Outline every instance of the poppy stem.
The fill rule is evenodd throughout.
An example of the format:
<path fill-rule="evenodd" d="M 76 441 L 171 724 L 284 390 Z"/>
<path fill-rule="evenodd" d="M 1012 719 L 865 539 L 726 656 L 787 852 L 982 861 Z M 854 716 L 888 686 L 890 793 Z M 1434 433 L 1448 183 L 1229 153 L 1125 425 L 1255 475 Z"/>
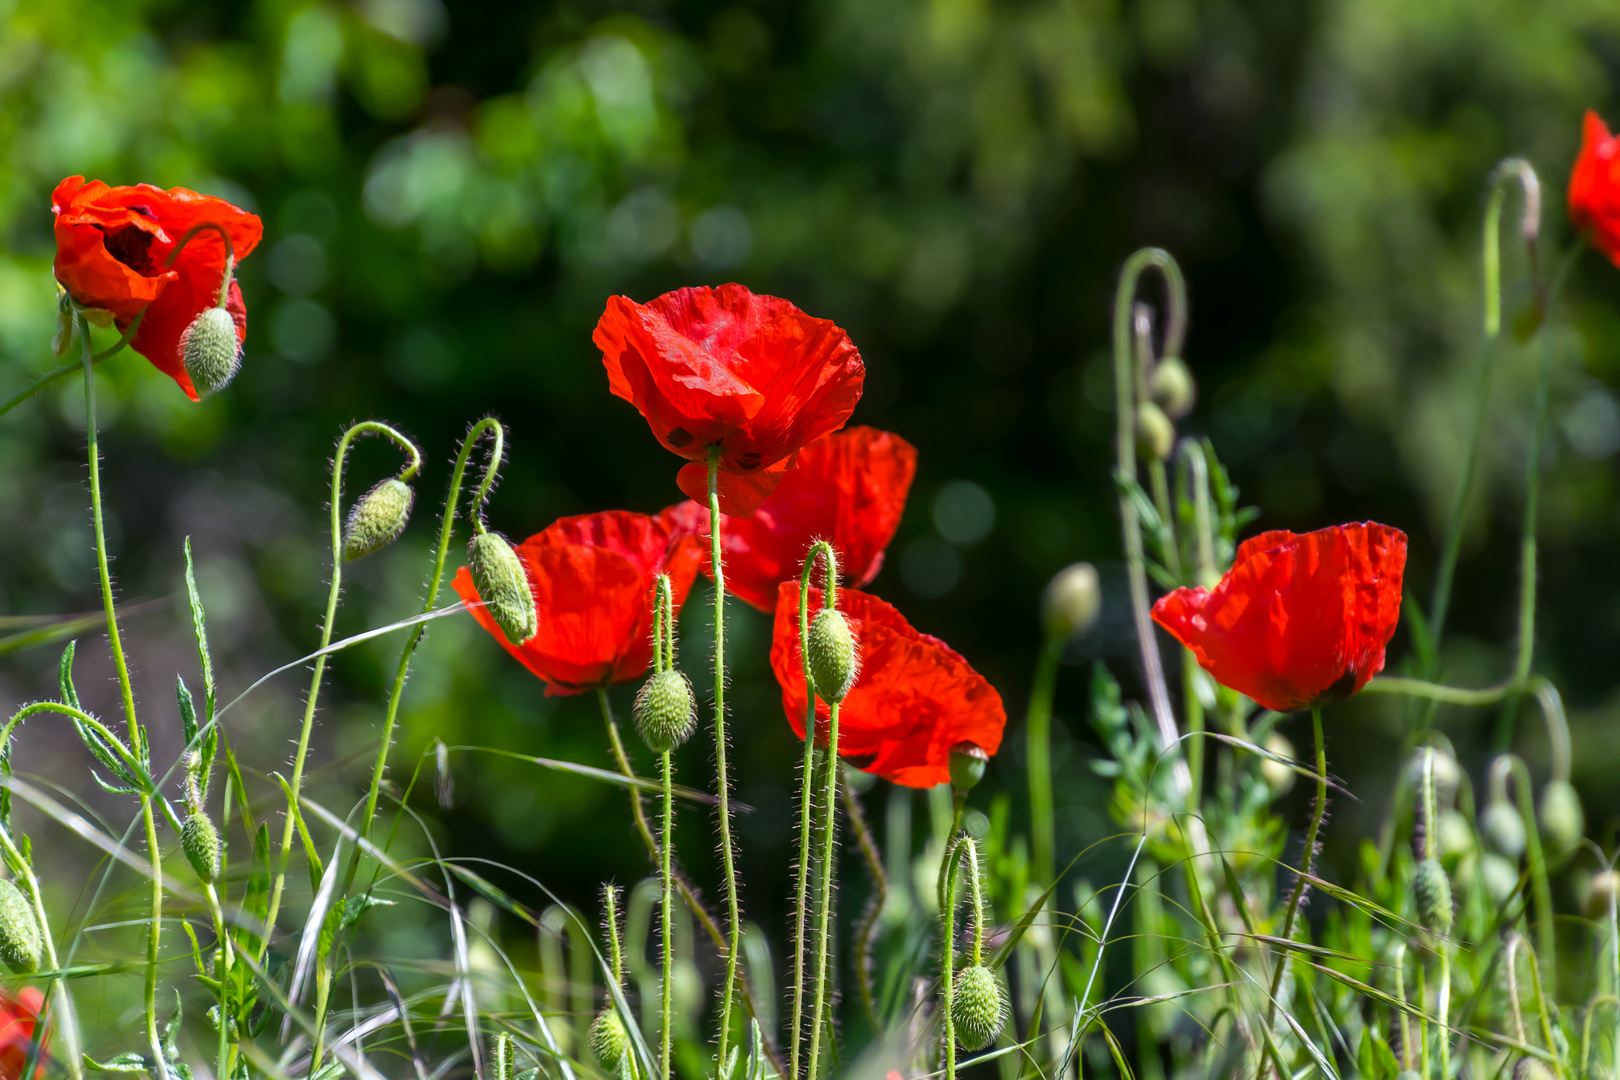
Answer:
<path fill-rule="evenodd" d="M 660 839 L 662 976 L 660 998 L 660 1059 L 662 1080 L 670 1080 L 672 1073 L 672 1036 L 674 949 L 673 932 L 673 841 L 674 809 L 672 753 L 666 750 L 661 755 L 663 786 L 663 821 Z"/>
<path fill-rule="evenodd" d="M 956 1042 L 953 1019 L 953 1004 L 955 973 L 955 933 L 956 881 L 954 873 L 945 874 L 945 887 L 941 900 L 941 916 L 943 921 L 941 977 L 942 981 L 941 991 L 942 999 L 941 1009 L 945 1059 L 944 1080 L 955 1080 L 956 1058 Z M 944 865 L 948 867 L 956 859 L 958 847 L 954 833 L 946 849 Z"/>
<path fill-rule="evenodd" d="M 824 812 L 817 901 L 818 909 L 815 985 L 811 1038 L 807 1067 L 807 1078 L 816 1079 L 821 1036 L 828 998 L 830 922 L 832 899 L 832 883 L 835 853 L 837 788 L 839 776 L 838 759 L 839 702 L 831 702 L 829 706 L 828 747 L 825 765 L 826 782 L 823 800 Z"/>
<path fill-rule="evenodd" d="M 1041 887 L 1050 884 L 1054 874 L 1055 825 L 1050 753 L 1050 735 L 1055 684 L 1064 643 L 1063 634 L 1047 633 L 1038 657 L 1026 718 L 1026 738 L 1031 825 L 1032 877 Z"/>
<path fill-rule="evenodd" d="M 1284 943 L 1292 943 L 1296 920 L 1313 866 L 1321 824 L 1324 817 L 1328 791 L 1324 741 L 1320 707 L 1312 707 L 1311 712 L 1316 755 L 1316 796 L 1314 812 L 1306 835 L 1301 867 L 1291 895 L 1281 936 Z M 1286 945 L 1278 950 L 1278 962 L 1272 977 L 1265 1024 L 1268 1031 L 1274 1023 L 1278 996 L 1290 955 Z"/>
<path fill-rule="evenodd" d="M 1537 952 L 1546 957 L 1554 956 L 1555 936 L 1551 895 L 1545 856 L 1537 823 L 1530 775 L 1522 759 L 1512 754 L 1504 755 L 1512 774 L 1518 808 L 1525 825 L 1526 844 L 1525 851 L 1537 911 L 1534 926 L 1537 949 L 1532 951 L 1533 956 Z"/>
<path fill-rule="evenodd" d="M 724 653 L 724 612 L 725 590 L 721 541 L 721 517 L 718 492 L 718 469 L 721 449 L 717 445 L 709 450 L 707 487 L 711 530 L 711 565 L 714 584 L 714 718 L 720 838 L 725 879 L 728 923 L 725 979 L 723 988 L 717 1058 L 717 1076 L 724 1080 L 734 986 L 736 979 L 741 933 L 729 799 L 729 780 L 727 770 L 724 695 L 725 676 Z"/>

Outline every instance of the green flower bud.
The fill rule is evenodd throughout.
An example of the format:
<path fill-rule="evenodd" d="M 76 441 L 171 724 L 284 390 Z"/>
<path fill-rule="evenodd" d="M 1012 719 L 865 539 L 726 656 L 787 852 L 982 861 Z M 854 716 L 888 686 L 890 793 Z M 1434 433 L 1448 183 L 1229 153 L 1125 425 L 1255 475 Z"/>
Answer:
<path fill-rule="evenodd" d="M 475 535 L 469 544 L 468 563 L 475 587 L 488 612 L 512 644 L 520 644 L 533 636 L 537 630 L 538 616 L 528 578 L 521 560 L 506 540 L 497 533 L 486 531 Z"/>
<path fill-rule="evenodd" d="M 829 703 L 842 702 L 858 677 L 859 665 L 857 644 L 845 617 L 838 611 L 825 608 L 818 613 L 809 630 L 807 656 L 809 671 L 817 696 Z"/>
<path fill-rule="evenodd" d="M 389 478 L 380 482 L 353 504 L 348 517 L 344 541 L 344 561 L 351 562 L 364 557 L 392 543 L 405 530 L 414 502 L 414 491 L 408 484 L 396 478 Z"/>
<path fill-rule="evenodd" d="M 24 975 L 33 973 L 38 969 L 41 950 L 41 934 L 32 907 L 14 882 L 0 879 L 0 961 L 15 974 Z"/>
<path fill-rule="evenodd" d="M 1007 1006 L 999 983 L 991 969 L 981 965 L 972 965 L 961 970 L 955 978 L 951 1011 L 951 1017 L 957 1042 L 963 1049 L 970 1051 L 981 1050 L 995 1041 L 1005 1021 Z"/>
<path fill-rule="evenodd" d="M 1606 869 L 1593 875 L 1588 884 L 1586 906 L 1588 914 L 1595 918 L 1606 917 L 1611 904 L 1620 890 L 1620 875 L 1611 869 Z"/>
<path fill-rule="evenodd" d="M 1179 357 L 1165 357 L 1156 364 L 1149 381 L 1150 398 L 1172 419 L 1180 419 L 1190 412 L 1196 400 L 1196 385 L 1185 363 Z"/>
<path fill-rule="evenodd" d="M 235 322 L 230 312 L 222 307 L 213 307 L 203 311 L 183 333 L 181 341 L 184 367 L 199 396 L 206 397 L 227 385 L 239 370 L 241 357 Z"/>
<path fill-rule="evenodd" d="M 1473 850 L 1474 844 L 1474 835 L 1469 820 L 1459 811 L 1449 808 L 1439 814 L 1439 826 L 1437 833 L 1442 862 L 1448 868 L 1454 867 L 1459 859 Z"/>
<path fill-rule="evenodd" d="M 1168 459 L 1173 449 L 1176 435 L 1174 424 L 1159 406 L 1147 401 L 1138 406 L 1136 416 L 1136 430 L 1138 451 L 1144 458 L 1160 461 Z"/>
<path fill-rule="evenodd" d="M 1500 906 L 1512 894 L 1518 885 L 1519 873 L 1515 863 L 1499 854 L 1488 852 L 1480 860 L 1480 872 L 1483 885 L 1493 904 Z"/>
<path fill-rule="evenodd" d="M 633 715 L 637 730 L 650 749 L 660 754 L 673 750 L 683 744 L 693 733 L 697 722 L 693 693 L 690 682 L 682 672 L 672 669 L 653 674 L 643 685 L 634 700 Z"/>
<path fill-rule="evenodd" d="M 1539 807 L 1540 829 L 1545 843 L 1554 858 L 1560 858 L 1572 851 L 1584 836 L 1584 816 L 1579 798 L 1572 785 L 1565 781 L 1554 780 L 1543 789 Z"/>
<path fill-rule="evenodd" d="M 987 766 L 989 755 L 983 748 L 970 741 L 956 743 L 951 749 L 949 759 L 949 771 L 953 788 L 959 791 L 968 791 L 978 784 L 983 777 Z"/>
<path fill-rule="evenodd" d="M 513 1042 L 511 1035 L 504 1031 L 497 1034 L 495 1045 L 493 1071 L 495 1080 L 515 1080 L 515 1066 Z"/>
<path fill-rule="evenodd" d="M 1087 631 L 1096 621 L 1102 602 L 1099 577 L 1096 568 L 1087 562 L 1077 562 L 1060 571 L 1051 579 L 1042 595 L 1041 608 L 1042 621 L 1049 636 L 1063 641 L 1076 633 Z"/>
<path fill-rule="evenodd" d="M 1262 760 L 1260 767 L 1261 776 L 1274 796 L 1279 796 L 1291 789 L 1296 779 L 1296 773 L 1292 767 L 1277 760 L 1267 758 Z M 1292 761 L 1295 755 L 1295 749 L 1292 744 L 1285 736 L 1274 732 L 1266 739 L 1265 748 L 1276 756 Z"/>
<path fill-rule="evenodd" d="M 631 1043 L 623 1024 L 615 1009 L 610 1006 L 601 1011 L 588 1028 L 587 1039 L 593 1053 L 605 1071 L 611 1074 L 619 1074 L 631 1052 Z"/>
<path fill-rule="evenodd" d="M 1527 840 L 1525 824 L 1517 809 L 1507 800 L 1497 800 L 1488 805 L 1482 818 L 1481 830 L 1487 842 L 1497 851 L 1511 860 L 1516 860 L 1523 854 Z"/>
<path fill-rule="evenodd" d="M 211 884 L 218 879 L 221 868 L 220 838 L 215 827 L 204 811 L 197 809 L 190 813 L 183 824 L 181 833 L 182 849 L 201 881 Z"/>
<path fill-rule="evenodd" d="M 1451 927 L 1453 915 L 1450 882 L 1438 859 L 1429 858 L 1419 864 L 1414 881 L 1414 893 L 1420 921 L 1430 932 L 1441 935 L 1448 933 Z"/>

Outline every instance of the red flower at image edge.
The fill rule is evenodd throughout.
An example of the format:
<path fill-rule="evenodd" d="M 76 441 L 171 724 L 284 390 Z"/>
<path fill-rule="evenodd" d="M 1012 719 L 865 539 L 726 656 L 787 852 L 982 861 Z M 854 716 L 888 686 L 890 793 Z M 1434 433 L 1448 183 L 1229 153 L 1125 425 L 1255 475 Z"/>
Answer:
<path fill-rule="evenodd" d="M 840 708 L 839 753 L 862 769 L 904 786 L 923 788 L 949 782 L 949 759 L 952 746 L 965 741 L 975 743 L 992 756 L 998 751 L 1006 721 L 1004 705 L 997 691 L 945 642 L 915 630 L 894 607 L 873 596 L 853 589 L 840 589 L 839 604 L 859 645 L 860 673 Z M 770 663 L 782 688 L 784 712 L 798 737 L 804 738 L 806 691 L 799 637 L 799 582 L 790 580 L 779 587 Z M 828 709 L 817 701 L 818 736 L 825 741 Z M 810 590 L 810 618 L 821 608 L 821 590 Z"/>
<path fill-rule="evenodd" d="M 43 993 L 34 987 L 24 987 L 14 993 L 0 989 L 0 1077 L 4 1080 L 19 1080 L 24 1075 L 29 1055 L 32 1051 L 40 1013 L 44 1004 Z M 49 1032 L 41 1040 L 37 1053 L 39 1063 L 33 1075 L 37 1078 L 45 1076 L 44 1061 Z"/>
<path fill-rule="evenodd" d="M 666 572 L 671 578 L 677 615 L 689 592 L 704 551 L 688 529 L 676 526 L 673 508 L 655 517 L 618 510 L 564 518 L 514 548 L 526 569 L 538 612 L 538 628 L 532 639 L 513 646 L 481 605 L 468 568 L 458 570 L 453 584 L 474 617 L 506 650 L 546 682 L 546 695 L 567 695 L 637 678 L 649 668 L 652 654 L 652 597 L 656 576 Z"/>
<path fill-rule="evenodd" d="M 1568 192 L 1568 206 L 1571 220 L 1612 261 L 1620 266 L 1620 144 L 1597 113 L 1589 109 L 1584 116 L 1582 145 L 1571 174 Z"/>
<path fill-rule="evenodd" d="M 1302 535 L 1284 531 L 1265 532 L 1239 546 L 1233 566 L 1213 590 L 1183 587 L 1161 598 L 1153 607 L 1153 618 L 1195 654 L 1201 666 L 1220 683 L 1275 711 L 1288 712 L 1341 700 L 1360 690 L 1384 665 L 1385 648 L 1398 622 L 1408 539 L 1403 532 L 1375 522 L 1333 527 Z"/>
<path fill-rule="evenodd" d="M 779 583 L 800 577 L 806 552 L 815 540 L 829 540 L 839 555 L 840 577 L 859 588 L 869 583 L 883 567 L 885 549 L 898 528 L 916 469 L 917 449 L 898 435 L 862 426 L 828 434 L 800 451 L 795 467 L 787 472 L 752 517 L 724 519 L 721 530 L 727 590 L 767 614 L 775 609 Z M 700 539 L 708 543 L 708 513 L 696 503 L 683 504 L 683 516 L 694 523 Z M 713 576 L 710 566 L 705 562 L 704 573 Z"/>
<path fill-rule="evenodd" d="M 55 273 L 58 281 L 81 306 L 107 310 L 122 331 L 144 310 L 146 312 L 130 346 L 175 381 L 194 401 L 199 399 L 184 366 L 180 338 L 202 311 L 216 305 L 227 255 L 224 241 L 211 229 L 200 230 L 186 245 L 170 268 L 164 263 L 189 230 L 205 221 L 220 225 L 230 236 L 238 264 L 254 250 L 263 235 L 260 218 L 220 199 L 181 188 L 165 190 L 147 184 L 113 187 L 75 175 L 60 182 L 52 197 L 56 244 Z M 246 341 L 246 313 L 240 289 L 233 280 L 225 304 L 236 322 L 238 342 Z"/>
<path fill-rule="evenodd" d="M 612 393 L 636 405 L 663 446 L 693 462 L 679 470 L 678 483 L 682 492 L 706 505 L 709 448 L 721 446 L 717 486 L 722 513 L 742 517 L 753 513 L 791 464 L 794 452 L 819 437 L 843 426 L 861 395 L 864 376 L 862 359 L 847 334 L 830 321 L 811 317 L 786 300 L 754 294 L 739 284 L 677 289 L 643 305 L 622 296 L 610 297 L 592 338 L 602 351 Z"/>

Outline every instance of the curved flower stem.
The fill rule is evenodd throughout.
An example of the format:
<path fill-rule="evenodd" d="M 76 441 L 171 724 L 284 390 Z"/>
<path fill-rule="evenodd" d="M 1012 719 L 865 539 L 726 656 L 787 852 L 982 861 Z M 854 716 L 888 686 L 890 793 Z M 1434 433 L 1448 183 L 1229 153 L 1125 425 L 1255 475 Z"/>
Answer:
<path fill-rule="evenodd" d="M 114 660 L 132 753 L 144 762 L 149 758 L 145 736 L 137 717 L 130 678 L 117 621 L 105 535 L 99 471 L 99 456 L 94 371 L 87 318 L 81 313 L 75 315 L 81 340 L 92 514 L 99 580 L 102 594 L 110 649 Z M 143 791 L 140 801 L 142 819 L 151 867 L 150 920 L 144 988 L 145 1017 L 148 1041 L 157 1064 L 158 1080 L 168 1080 L 169 1070 L 157 1029 L 156 994 L 163 900 L 161 853 L 158 843 L 151 794 Z"/>
<path fill-rule="evenodd" d="M 300 794 L 304 767 L 327 657 L 325 651 L 330 644 L 341 588 L 343 556 L 342 483 L 346 456 L 353 439 L 364 434 L 383 434 L 405 450 L 411 461 L 399 477 L 407 481 L 415 475 L 420 463 L 419 453 L 406 437 L 388 425 L 374 421 L 363 421 L 348 428 L 339 440 L 333 461 L 330 495 L 330 526 L 333 569 L 327 604 L 322 622 L 318 657 L 315 662 L 295 756 L 289 792 L 289 803 L 265 922 L 266 930 L 259 957 L 261 963 L 269 951 L 282 897 L 295 829 L 295 813 Z"/>
<path fill-rule="evenodd" d="M 953 1004 L 955 973 L 955 930 L 956 876 L 952 873 L 945 876 L 946 883 L 941 910 L 943 922 L 943 939 L 941 963 L 941 1008 L 945 1061 L 944 1080 L 955 1080 L 956 1060 L 956 1042 L 953 1019 Z M 945 860 L 947 864 L 955 860 L 958 848 L 954 841 L 946 847 Z M 963 843 L 972 843 L 971 838 L 963 838 Z"/>
<path fill-rule="evenodd" d="M 1281 937 L 1284 942 L 1291 943 L 1297 916 L 1313 867 L 1320 827 L 1324 817 L 1327 798 L 1327 777 L 1324 741 L 1320 708 L 1313 707 L 1311 712 L 1316 755 L 1316 797 L 1314 813 L 1305 838 L 1301 869 L 1296 879 L 1287 910 Z M 1274 1022 L 1281 982 L 1289 960 L 1289 950 L 1285 947 L 1279 950 L 1278 962 L 1273 973 L 1268 1002 L 1265 1024 L 1269 1030 Z"/>
<path fill-rule="evenodd" d="M 880 850 L 867 822 L 858 796 L 845 776 L 841 789 L 845 809 L 873 882 L 873 890 L 856 930 L 855 942 L 857 955 L 858 985 L 864 1010 L 874 1033 L 880 1030 L 871 980 L 871 945 L 879 920 L 887 903 L 889 882 Z"/>
<path fill-rule="evenodd" d="M 724 695 L 725 676 L 724 653 L 724 606 L 725 596 L 718 487 L 719 446 L 709 450 L 707 487 L 711 530 L 711 566 L 714 583 L 714 721 L 720 836 L 725 880 L 728 924 L 727 929 L 726 967 L 722 999 L 717 1059 L 717 1076 L 725 1072 L 734 985 L 736 980 L 741 938 L 741 928 L 729 799 L 729 780 L 727 770 Z"/>
<path fill-rule="evenodd" d="M 1055 684 L 1064 643 L 1061 636 L 1047 633 L 1038 657 L 1026 718 L 1026 737 L 1031 834 L 1031 874 L 1034 881 L 1043 886 L 1051 883 L 1054 871 L 1055 830 L 1050 748 L 1052 709 Z"/>
<path fill-rule="evenodd" d="M 832 883 L 835 855 L 837 787 L 839 775 L 838 759 L 839 703 L 832 701 L 829 705 L 828 746 L 825 766 L 826 784 L 823 798 L 824 808 L 817 902 L 818 918 L 816 949 L 815 992 L 813 1005 L 811 1038 L 807 1064 L 807 1078 L 816 1080 L 823 1020 L 828 1004 L 830 921 L 832 901 Z"/>
<path fill-rule="evenodd" d="M 662 989 L 660 995 L 660 1059 L 662 1080 L 669 1080 L 672 1075 L 672 1024 L 673 1008 L 672 975 L 674 967 L 673 916 L 673 841 L 674 807 L 672 754 L 667 750 L 660 755 L 663 781 L 663 822 L 660 847 L 662 892 L 661 905 Z"/>
<path fill-rule="evenodd" d="M 1620 897 L 1611 889 L 1606 913 L 1610 950 L 1610 969 L 1612 991 L 1616 998 L 1616 1027 L 1613 1048 L 1613 1066 L 1611 1076 L 1620 1077 L 1620 913 L 1617 913 L 1617 903 Z"/>

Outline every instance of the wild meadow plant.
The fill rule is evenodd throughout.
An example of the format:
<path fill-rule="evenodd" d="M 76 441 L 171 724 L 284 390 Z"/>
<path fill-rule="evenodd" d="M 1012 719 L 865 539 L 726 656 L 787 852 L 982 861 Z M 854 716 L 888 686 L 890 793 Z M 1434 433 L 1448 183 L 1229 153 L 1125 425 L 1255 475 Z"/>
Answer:
<path fill-rule="evenodd" d="M 738 285 L 681 289 L 644 304 L 612 296 L 595 332 L 612 393 L 635 405 L 662 446 L 686 460 L 675 480 L 690 500 L 650 515 L 616 510 L 565 518 L 515 546 L 485 521 L 507 445 L 503 422 L 479 418 L 457 448 L 420 615 L 333 641 L 344 567 L 399 538 L 412 512 L 423 450 L 388 423 L 366 420 L 341 433 L 331 465 L 329 593 L 316 648 L 271 674 L 311 667 L 290 771 L 259 763 L 276 804 L 255 803 L 230 740 L 229 710 L 265 680 L 220 697 L 188 541 L 185 579 L 198 671 L 177 681 L 175 709 L 136 715 L 102 517 L 94 368 L 128 345 L 195 398 L 225 390 L 239 365 L 247 314 L 233 271 L 261 239 L 256 216 L 188 190 L 65 180 L 53 196 L 61 319 L 57 355 L 80 354 L 0 406 L 3 414 L 56 380 L 82 373 L 97 567 L 123 715 L 108 723 L 80 704 L 71 642 L 60 656 L 58 698 L 19 707 L 0 737 L 0 961 L 11 973 L 0 1001 L 0 1070 L 7 1076 L 131 1072 L 162 1080 L 408 1076 L 690 1078 L 999 1076 L 1003 1080 L 1080 1076 L 1620 1077 L 1620 874 L 1585 833 L 1559 692 L 1535 667 L 1537 489 L 1554 352 L 1546 327 L 1575 258 L 1588 242 L 1620 262 L 1620 145 L 1593 114 L 1568 192 L 1577 237 L 1557 259 L 1543 258 L 1539 179 L 1526 161 L 1505 161 L 1490 179 L 1483 233 L 1484 343 L 1471 437 L 1428 606 L 1403 595 L 1406 534 L 1375 522 L 1239 538 L 1251 519 L 1209 441 L 1177 437 L 1197 394 L 1184 354 L 1187 304 L 1176 260 L 1154 248 L 1126 260 L 1113 310 L 1118 504 L 1144 702 L 1128 701 L 1104 664 L 1091 669 L 1091 711 L 1128 872 L 1098 888 L 1082 876 L 1098 852 L 1057 849 L 1051 709 L 1065 643 L 1100 617 L 1097 570 L 1079 562 L 1054 577 L 1039 605 L 1044 632 L 1024 722 L 1028 804 L 1002 793 L 981 809 L 971 795 L 1005 735 L 1001 695 L 966 659 L 869 592 L 916 475 L 917 451 L 898 434 L 846 426 L 864 385 L 860 352 L 835 324 Z M 414 654 L 433 620 L 469 615 L 553 694 L 595 694 L 616 766 L 525 758 L 626 792 L 625 843 L 645 848 L 649 877 L 626 890 L 604 885 L 598 913 L 569 905 L 515 869 L 396 854 L 423 761 L 403 787 L 387 782 L 394 733 Z M 1496 686 L 1460 689 L 1441 682 L 1441 645 L 1502 320 L 1500 217 L 1516 187 L 1533 299 L 1514 332 L 1541 345 L 1527 468 L 1516 664 Z M 785 939 L 745 921 L 727 742 L 790 731 L 802 741 L 795 892 Z M 1377 839 L 1363 842 L 1354 878 L 1336 883 L 1316 865 L 1332 791 L 1321 712 L 1358 691 L 1405 697 L 1408 753 Z M 327 657 L 384 634 L 404 637 L 366 790 L 347 815 L 319 805 L 304 787 Z M 129 800 L 136 817 L 119 835 L 12 773 L 11 736 L 28 717 L 65 717 L 97 760 L 96 784 Z M 787 720 L 778 733 L 727 729 L 726 593 L 774 617 L 770 658 Z M 110 860 L 87 908 L 53 912 L 10 813 L 15 798 Z M 407 897 L 433 906 L 449 933 L 442 963 L 362 955 L 356 929 Z M 1432 722 L 1439 704 L 1499 710 L 1496 751 L 1479 791 Z M 679 617 L 701 570 L 713 583 L 712 700 L 700 701 L 679 655 Z M 139 1028 L 81 1026 L 75 1001 L 128 969 L 144 976 Z M 675 849 L 680 811 L 713 815 L 723 889 L 705 898 L 681 868 L 709 852 Z M 1518 706 L 1534 697 L 1552 745 L 1551 775 L 1538 782 L 1510 748 Z M 393 443 L 401 469 L 346 502 L 348 450 L 363 436 Z M 863 804 L 877 782 L 927 791 L 931 822 L 917 845 L 907 800 L 888 800 L 881 842 Z M 859 849 L 869 900 L 853 920 L 838 905 L 839 843 Z M 641 776 L 606 691 L 639 683 L 631 719 L 658 768 Z M 539 935 L 539 966 L 502 952 L 487 915 L 498 909 Z M 139 932 L 145 955 L 82 961 L 90 928 Z M 673 752 L 701 730 L 712 739 L 714 776 L 677 778 Z M 1315 788 L 1301 844 L 1274 806 L 1298 776 Z M 114 924 L 109 881 L 132 874 L 143 890 L 142 914 Z M 186 743 L 175 761 L 153 761 L 151 725 L 177 723 Z M 1278 727 L 1293 713 L 1310 714 L 1313 754 L 1300 760 Z M 1402 614 L 1412 643 L 1400 676 L 1377 677 Z M 438 598 L 463 518 L 468 552 L 447 605 Z M 1584 883 L 1585 913 L 1554 906 L 1554 876 Z M 1164 281 L 1163 316 L 1137 297 L 1149 270 Z M 1155 624 L 1185 647 L 1166 658 Z M 121 334 L 97 352 L 95 327 Z"/>

